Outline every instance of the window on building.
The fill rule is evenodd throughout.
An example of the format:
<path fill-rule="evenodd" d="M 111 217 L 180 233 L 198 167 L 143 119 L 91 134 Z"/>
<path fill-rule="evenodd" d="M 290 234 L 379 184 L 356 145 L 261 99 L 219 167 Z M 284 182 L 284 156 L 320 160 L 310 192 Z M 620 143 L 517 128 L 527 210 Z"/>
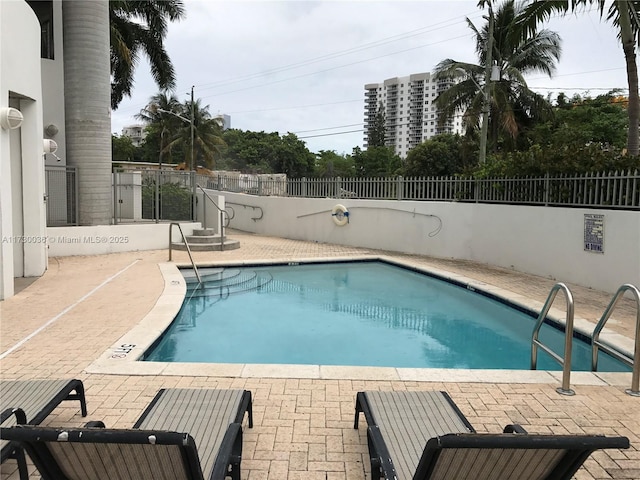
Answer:
<path fill-rule="evenodd" d="M 53 0 L 37 1 L 32 0 L 27 2 L 35 13 L 39 21 L 41 29 L 41 58 L 50 59 L 54 59 L 53 10 Z"/>

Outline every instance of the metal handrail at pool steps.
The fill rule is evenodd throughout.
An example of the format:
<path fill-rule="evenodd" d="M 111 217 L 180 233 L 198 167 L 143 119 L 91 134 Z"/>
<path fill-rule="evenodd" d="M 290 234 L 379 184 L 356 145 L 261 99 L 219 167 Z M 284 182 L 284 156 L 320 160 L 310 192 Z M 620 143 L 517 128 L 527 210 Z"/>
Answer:
<path fill-rule="evenodd" d="M 169 261 L 173 260 L 172 259 L 172 230 L 173 226 L 177 226 L 186 247 L 187 252 L 199 284 L 202 284 L 202 281 L 196 265 L 193 259 L 191 251 L 188 243 L 186 240 L 185 236 L 179 223 L 175 222 L 171 222 L 169 225 Z"/>
<path fill-rule="evenodd" d="M 630 389 L 624 390 L 627 394 L 640 397 L 640 291 L 634 285 L 628 284 L 624 284 L 616 292 L 595 328 L 592 337 L 592 371 L 597 371 L 598 355 L 598 349 L 602 350 L 622 362 L 632 367 L 632 384 Z M 619 301 L 628 290 L 633 294 L 636 304 L 636 319 L 635 340 L 633 356 L 627 355 L 619 351 L 600 341 L 599 337 L 602 330 Z"/>
<path fill-rule="evenodd" d="M 573 334 L 574 312 L 574 305 L 573 296 L 569 288 L 564 283 L 556 283 L 552 288 L 535 324 L 532 335 L 531 364 L 531 370 L 537 369 L 537 347 L 541 348 L 563 367 L 563 373 L 562 386 L 556 389 L 557 392 L 564 395 L 574 395 L 575 393 L 570 387 L 571 362 Z M 557 354 L 549 347 L 539 341 L 539 332 L 542 325 L 551 306 L 557 295 L 558 291 L 563 291 L 566 299 L 565 335 L 564 352 L 564 358 Z"/>
<path fill-rule="evenodd" d="M 616 359 L 632 368 L 632 377 L 631 388 L 624 390 L 629 395 L 640 397 L 640 291 L 634 285 L 624 284 L 616 292 L 595 328 L 592 335 L 592 371 L 597 371 L 599 350 L 603 351 Z M 574 395 L 575 393 L 570 387 L 572 341 L 573 337 L 574 303 L 572 294 L 569 288 L 563 283 L 558 283 L 553 286 L 539 315 L 532 334 L 531 363 L 531 370 L 537 369 L 537 348 L 541 348 L 563 367 L 562 386 L 556 389 L 558 393 L 565 395 Z M 605 325 L 619 301 L 627 291 L 632 292 L 636 303 L 636 324 L 633 355 L 631 355 L 614 348 L 600 340 L 600 334 Z M 552 304 L 556 297 L 558 291 L 563 291 L 566 299 L 565 340 L 564 357 L 557 354 L 552 349 L 541 342 L 538 337 L 540 329 Z"/>

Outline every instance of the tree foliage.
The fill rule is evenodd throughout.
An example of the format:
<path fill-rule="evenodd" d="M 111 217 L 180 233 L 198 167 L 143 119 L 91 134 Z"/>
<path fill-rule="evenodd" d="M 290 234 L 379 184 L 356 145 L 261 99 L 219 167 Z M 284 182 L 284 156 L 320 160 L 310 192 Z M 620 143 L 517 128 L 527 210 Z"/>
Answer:
<path fill-rule="evenodd" d="M 492 64 L 499 69 L 499 80 L 490 82 L 488 100 L 490 104 L 489 131 L 490 151 L 495 151 L 499 148 L 516 149 L 516 139 L 521 132 L 549 113 L 549 105 L 544 98 L 529 89 L 523 76 L 533 73 L 543 73 L 551 76 L 561 53 L 560 38 L 555 32 L 537 29 L 537 24 L 525 24 L 522 17 L 524 4 L 510 0 L 506 0 L 496 9 L 493 35 Z M 442 60 L 435 68 L 435 76 L 439 79 L 452 81 L 453 85 L 436 98 L 440 123 L 459 112 L 463 112 L 466 130 L 479 129 L 484 100 L 485 78 L 489 27 L 488 22 L 480 30 L 467 17 L 467 23 L 475 35 L 478 65 L 449 59 Z"/>
<path fill-rule="evenodd" d="M 601 18 L 606 17 L 618 30 L 617 36 L 620 41 L 625 59 L 627 73 L 629 93 L 628 116 L 627 147 L 628 153 L 633 156 L 637 156 L 640 152 L 640 99 L 636 47 L 640 45 L 640 1 L 634 0 L 585 0 L 534 0 L 526 8 L 523 16 L 525 27 L 530 30 L 539 22 L 550 18 L 557 13 L 576 12 L 594 4 L 600 12 Z"/>
<path fill-rule="evenodd" d="M 222 128 L 219 121 L 211 117 L 208 106 L 202 106 L 200 99 L 180 103 L 175 96 L 162 92 L 151 97 L 149 103 L 136 117 L 147 125 L 147 135 L 145 139 L 145 155 L 149 157 L 151 161 L 158 161 L 165 164 L 183 163 L 191 167 L 192 139 L 191 127 L 193 122 L 193 166 L 204 166 L 211 169 L 215 167 L 216 163 L 226 146 L 222 137 Z"/>
<path fill-rule="evenodd" d="M 624 100 L 617 96 L 617 92 L 613 91 L 593 98 L 576 95 L 568 99 L 564 94 L 559 94 L 553 112 L 553 117 L 547 121 L 538 123 L 527 135 L 529 143 L 563 150 L 569 148 L 579 148 L 592 144 L 600 145 L 603 149 L 614 147 L 620 150 L 624 148 L 626 143 L 626 134 L 628 119 Z"/>
<path fill-rule="evenodd" d="M 625 147 L 627 124 L 626 99 L 617 96 L 617 92 L 613 91 L 595 98 L 576 96 L 569 98 L 562 93 L 558 95 L 553 118 L 537 124 L 527 135 L 528 146 L 518 151 L 500 153 L 491 157 L 485 166 L 478 169 L 475 173 L 484 176 L 519 176 L 526 175 L 541 176 L 547 174 L 569 174 L 590 172 L 640 169 L 640 157 L 625 155 Z"/>
<path fill-rule="evenodd" d="M 387 144 L 385 143 L 386 133 L 386 116 L 383 104 L 380 103 L 377 111 L 375 116 L 372 128 L 368 131 L 368 147 L 383 147 Z"/>
<path fill-rule="evenodd" d="M 324 177 L 328 178 L 337 177 L 349 178 L 355 176 L 355 167 L 353 157 L 346 155 L 341 155 L 333 151 L 321 150 L 316 156 L 315 168 L 314 175 L 318 177 Z"/>
<path fill-rule="evenodd" d="M 142 186 L 142 217 L 146 219 L 155 219 L 157 214 L 159 219 L 164 220 L 187 220 L 191 218 L 192 202 L 191 190 L 180 183 L 161 183 L 159 186 L 158 198 L 160 202 L 156 202 L 156 185 L 155 180 L 149 179 L 145 179 Z M 158 213 L 155 209 L 159 209 Z"/>
<path fill-rule="evenodd" d="M 113 161 L 142 161 L 142 152 L 141 148 L 134 145 L 130 137 L 124 135 L 122 136 L 112 135 L 112 157 Z"/>
<path fill-rule="evenodd" d="M 559 174 L 578 174 L 590 172 L 605 172 L 633 170 L 640 169 L 640 162 L 638 157 L 634 157 L 623 154 L 623 150 L 616 148 L 603 149 L 600 145 L 590 144 L 579 147 L 563 149 L 535 145 L 524 151 L 505 152 L 487 159 L 487 163 L 483 166 L 476 168 L 472 173 L 481 177 L 514 176 L 539 176 Z"/>
<path fill-rule="evenodd" d="M 245 131 L 237 129 L 230 129 L 224 132 L 223 138 L 226 143 L 227 147 L 223 157 L 219 163 L 221 168 L 240 171 L 244 173 L 285 173 L 289 176 L 294 177 L 312 176 L 314 169 L 315 157 L 307 148 L 305 143 L 297 138 L 295 134 L 289 133 L 282 136 L 277 132 L 270 133 Z"/>
<path fill-rule="evenodd" d="M 421 144 L 409 151 L 402 168 L 402 174 L 406 176 L 440 176 L 451 175 L 462 172 L 465 168 L 465 158 L 462 138 L 458 135 L 446 134 L 442 134 L 425 141 Z"/>
<path fill-rule="evenodd" d="M 130 96 L 133 87 L 135 69 L 142 53 L 149 59 L 150 71 L 159 88 L 163 90 L 175 88 L 175 72 L 171 61 L 164 47 L 164 40 L 166 36 L 169 22 L 181 20 L 185 15 L 183 0 L 110 0 L 109 4 L 110 14 L 110 57 L 112 81 L 111 103 L 113 109 L 117 109 L 124 96 Z"/>
<path fill-rule="evenodd" d="M 394 175 L 399 171 L 401 164 L 401 160 L 399 156 L 395 154 L 392 147 L 370 147 L 363 151 L 358 147 L 354 148 L 352 157 L 354 162 L 355 174 L 358 177 L 370 177 Z"/>

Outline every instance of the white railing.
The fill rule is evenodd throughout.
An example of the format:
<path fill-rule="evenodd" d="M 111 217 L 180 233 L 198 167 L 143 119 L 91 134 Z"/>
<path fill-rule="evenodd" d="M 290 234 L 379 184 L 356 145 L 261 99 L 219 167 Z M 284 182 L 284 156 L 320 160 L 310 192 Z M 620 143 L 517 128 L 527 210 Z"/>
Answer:
<path fill-rule="evenodd" d="M 457 176 L 421 177 L 288 178 L 284 175 L 253 175 L 236 173 L 229 175 L 218 173 L 214 176 L 197 175 L 193 172 L 165 170 L 142 172 L 142 185 L 125 185 L 114 182 L 114 209 L 116 221 L 120 221 L 119 212 L 122 208 L 119 202 L 123 199 L 121 188 L 142 188 L 150 182 L 159 185 L 173 183 L 194 192 L 196 183 L 207 189 L 265 196 L 323 198 L 385 199 L 404 200 L 517 204 L 635 210 L 640 210 L 640 171 L 636 170 L 536 177 L 504 178 L 478 178 Z M 76 167 L 46 166 L 46 187 L 48 219 L 48 226 L 77 224 L 78 194 Z M 168 198 L 155 199 L 167 216 L 158 215 L 160 220 L 177 220 L 176 215 L 181 216 L 180 220 L 189 220 L 191 214 L 189 206 L 164 205 Z M 143 202 L 142 219 L 154 219 L 153 203 Z M 182 210 L 174 212 L 179 206 Z"/>
<path fill-rule="evenodd" d="M 319 198 L 393 199 L 399 200 L 448 201 L 582 207 L 640 210 L 640 171 L 625 171 L 534 177 L 504 178 L 479 178 L 455 176 L 433 177 L 421 177 L 303 178 L 280 178 L 274 179 L 254 177 L 250 179 L 245 178 L 241 181 L 237 176 L 219 176 L 213 181 L 208 182 L 208 187 L 219 190 L 261 195 Z"/>

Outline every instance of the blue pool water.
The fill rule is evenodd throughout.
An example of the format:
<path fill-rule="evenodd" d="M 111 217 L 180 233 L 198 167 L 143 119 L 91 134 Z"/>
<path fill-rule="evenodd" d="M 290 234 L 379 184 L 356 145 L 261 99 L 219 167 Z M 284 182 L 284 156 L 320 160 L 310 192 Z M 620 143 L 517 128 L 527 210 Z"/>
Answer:
<path fill-rule="evenodd" d="M 209 269 L 202 269 L 204 288 L 188 282 L 187 297 L 180 312 L 170 327 L 145 357 L 146 361 L 228 363 L 307 364 L 433 368 L 496 369 L 530 369 L 531 333 L 536 319 L 500 302 L 458 286 L 410 270 L 380 262 L 346 262 L 340 263 Z M 590 370 L 590 345 L 574 340 L 572 370 Z M 545 324 L 539 338 L 560 354 L 564 346 L 563 333 Z M 606 371 L 627 371 L 626 367 L 603 354 L 598 369 Z M 538 368 L 542 370 L 561 370 L 560 366 L 543 351 L 539 350 Z"/>

